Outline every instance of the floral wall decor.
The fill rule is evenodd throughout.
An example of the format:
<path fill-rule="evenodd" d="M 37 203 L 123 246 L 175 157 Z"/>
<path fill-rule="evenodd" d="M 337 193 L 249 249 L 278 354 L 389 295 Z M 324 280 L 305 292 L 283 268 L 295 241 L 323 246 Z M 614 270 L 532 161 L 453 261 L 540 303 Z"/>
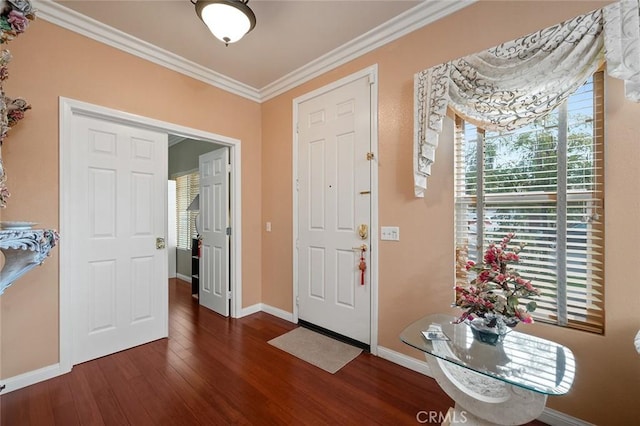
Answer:
<path fill-rule="evenodd" d="M 11 59 L 10 51 L 3 48 L 0 52 L 0 207 L 6 207 L 7 199 L 10 194 L 6 185 L 7 177 L 2 163 L 1 148 L 9 130 L 24 117 L 24 113 L 32 107 L 22 98 L 11 98 L 5 95 L 4 82 L 8 77 L 8 64 Z M 29 22 L 35 19 L 35 12 L 29 0 L 0 0 L 0 44 L 8 43 L 28 28 Z"/>

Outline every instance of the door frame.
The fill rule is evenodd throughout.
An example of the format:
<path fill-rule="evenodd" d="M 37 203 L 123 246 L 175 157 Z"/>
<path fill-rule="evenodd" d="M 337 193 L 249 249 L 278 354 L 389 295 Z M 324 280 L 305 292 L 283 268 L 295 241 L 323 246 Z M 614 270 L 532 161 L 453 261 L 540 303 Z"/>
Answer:
<path fill-rule="evenodd" d="M 377 355 L 378 349 L 378 230 L 378 96 L 378 66 L 375 64 L 320 88 L 293 99 L 293 177 L 292 181 L 293 185 L 293 298 L 293 322 L 298 324 L 298 249 L 297 245 L 298 237 L 298 226 L 299 222 L 298 213 L 299 206 L 298 189 L 299 163 L 298 165 L 299 144 L 297 128 L 299 109 L 300 104 L 308 100 L 326 93 L 364 77 L 369 77 L 370 85 L 370 119 L 371 151 L 374 157 L 371 161 L 371 199 L 370 248 L 370 276 L 371 298 L 370 333 L 370 351 L 373 355 Z"/>
<path fill-rule="evenodd" d="M 73 188 L 69 171 L 70 151 L 72 147 L 72 119 L 74 115 L 82 115 L 129 126 L 178 135 L 187 138 L 228 146 L 231 165 L 231 177 L 229 190 L 231 198 L 231 222 L 233 227 L 230 255 L 233 260 L 230 266 L 231 282 L 231 317 L 240 317 L 242 313 L 242 274 L 241 169 L 241 140 L 205 131 L 129 113 L 64 97 L 59 97 L 59 136 L 60 140 L 59 159 L 59 204 L 59 222 L 61 238 L 59 242 L 59 362 L 61 374 L 72 370 L 73 338 L 73 321 L 71 289 L 68 277 L 75 261 L 68 255 L 71 245 L 64 239 L 65 231 L 73 226 L 75 209 L 68 204 L 69 191 Z M 168 296 L 164 314 L 166 334 L 168 336 Z M 165 213 L 165 227 L 168 220 Z M 165 193 L 169 184 L 165 184 Z"/>

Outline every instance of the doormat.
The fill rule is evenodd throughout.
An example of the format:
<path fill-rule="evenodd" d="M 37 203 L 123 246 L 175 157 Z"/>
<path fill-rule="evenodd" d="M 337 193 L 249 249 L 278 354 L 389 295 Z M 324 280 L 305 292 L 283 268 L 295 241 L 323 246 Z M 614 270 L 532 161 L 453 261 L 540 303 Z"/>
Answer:
<path fill-rule="evenodd" d="M 328 372 L 334 374 L 348 363 L 357 357 L 363 350 L 324 335 L 302 327 L 299 327 L 269 341 L 268 343 L 303 360 Z"/>

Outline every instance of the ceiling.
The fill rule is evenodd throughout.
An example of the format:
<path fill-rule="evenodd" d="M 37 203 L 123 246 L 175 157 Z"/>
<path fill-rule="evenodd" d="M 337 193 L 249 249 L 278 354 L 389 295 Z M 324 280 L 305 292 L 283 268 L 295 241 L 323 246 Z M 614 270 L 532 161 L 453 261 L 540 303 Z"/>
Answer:
<path fill-rule="evenodd" d="M 342 1 L 320 0 L 251 0 L 248 4 L 256 15 L 257 26 L 241 40 L 227 47 L 216 39 L 197 16 L 191 0 L 140 0 L 132 1 L 112 0 L 34 1 L 38 17 L 73 30 L 239 94 L 260 101 L 313 77 L 469 4 L 472 0 L 457 1 L 437 0 L 408 1 L 402 0 L 358 0 Z"/>

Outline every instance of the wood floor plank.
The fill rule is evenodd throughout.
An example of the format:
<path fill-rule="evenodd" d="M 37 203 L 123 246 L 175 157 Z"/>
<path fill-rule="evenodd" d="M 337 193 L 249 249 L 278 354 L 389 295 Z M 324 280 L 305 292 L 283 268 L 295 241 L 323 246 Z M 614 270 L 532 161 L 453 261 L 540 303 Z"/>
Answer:
<path fill-rule="evenodd" d="M 432 379 L 364 352 L 334 375 L 328 373 L 268 344 L 269 340 L 293 329 L 297 325 L 262 312 L 240 319 L 224 318 L 201 306 L 191 297 L 189 284 L 172 279 L 169 286 L 169 337 L 125 351 L 75 366 L 69 374 L 0 396 L 0 425 L 35 426 L 50 424 L 63 426 L 82 425 L 294 425 L 417 425 L 416 415 L 421 411 L 435 411 L 444 414 L 453 403 Z M 529 425 L 543 425 L 539 421 Z"/>
<path fill-rule="evenodd" d="M 115 354 L 120 356 L 103 357 L 97 360 L 98 365 L 104 375 L 108 380 L 111 390 L 124 417 L 130 424 L 137 425 L 154 425 L 153 421 L 142 404 L 137 394 L 133 389 L 130 384 L 133 379 L 141 376 L 141 374 L 132 374 L 131 371 L 136 369 L 131 367 L 131 363 L 122 361 L 124 357 L 120 354 Z"/>
<path fill-rule="evenodd" d="M 173 383 L 167 381 L 165 373 L 167 369 L 172 368 L 164 358 L 156 356 L 155 351 L 148 345 L 137 347 L 135 353 L 129 353 L 129 359 L 142 373 L 143 381 L 136 381 L 137 391 L 142 397 L 142 403 L 146 406 L 150 406 L 148 412 L 152 415 L 159 415 L 153 420 L 157 423 L 177 425 L 198 424 L 197 417 L 199 413 L 193 413 L 184 403 L 182 397 L 175 391 Z M 156 342 L 153 344 L 165 344 Z"/>
<path fill-rule="evenodd" d="M 5 425 L 26 425 L 30 424 L 29 413 L 29 400 L 28 391 L 25 389 L 0 396 L 0 403 L 3 407 L 0 414 L 3 416 L 0 419 L 0 424 Z"/>
<path fill-rule="evenodd" d="M 97 359 L 92 362 L 85 363 L 81 365 L 85 371 L 85 375 L 97 406 L 100 412 L 101 417 L 106 425 L 123 425 L 130 424 L 117 399 L 115 393 L 121 391 L 118 389 L 114 389 L 111 380 L 112 378 L 107 379 L 100 368 L 101 359 Z"/>
<path fill-rule="evenodd" d="M 86 378 L 84 364 L 81 364 L 74 367 L 71 373 L 67 374 L 70 378 L 70 386 L 79 420 L 82 425 L 97 426 L 101 426 L 105 424 L 103 420 L 97 403 L 93 395 L 92 390 Z M 42 384 L 37 384 L 33 386 L 39 386 Z M 21 390 L 15 392 L 21 392 Z"/>
<path fill-rule="evenodd" d="M 29 388 L 29 413 L 30 421 L 32 424 L 36 422 L 43 426 L 54 425 L 55 421 L 54 412 L 51 403 L 49 391 L 47 386 L 33 386 Z"/>

